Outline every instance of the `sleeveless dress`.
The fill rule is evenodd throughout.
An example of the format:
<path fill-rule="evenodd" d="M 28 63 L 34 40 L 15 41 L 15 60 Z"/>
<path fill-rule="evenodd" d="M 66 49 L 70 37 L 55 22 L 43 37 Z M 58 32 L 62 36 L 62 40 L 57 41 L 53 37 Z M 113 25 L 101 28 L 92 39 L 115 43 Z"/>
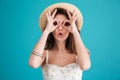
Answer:
<path fill-rule="evenodd" d="M 80 68 L 78 63 L 77 62 L 77 55 L 76 58 L 76 63 L 71 63 L 67 65 L 62 67 L 60 66 L 58 66 L 54 64 L 48 64 L 48 60 L 49 54 L 47 49 L 46 56 L 46 64 L 42 67 L 43 79 L 46 80 L 82 80 L 82 70 Z"/>

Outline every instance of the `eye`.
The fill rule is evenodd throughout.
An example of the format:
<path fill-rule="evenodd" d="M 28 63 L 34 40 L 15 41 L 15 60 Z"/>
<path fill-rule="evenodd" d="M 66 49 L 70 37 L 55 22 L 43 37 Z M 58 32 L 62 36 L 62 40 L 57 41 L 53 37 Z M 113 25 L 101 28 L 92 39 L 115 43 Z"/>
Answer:
<path fill-rule="evenodd" d="M 56 26 L 57 25 L 57 21 L 56 21 L 52 24 Z"/>
<path fill-rule="evenodd" d="M 65 26 L 68 26 L 66 27 L 70 26 L 70 23 L 69 22 L 65 22 Z"/>

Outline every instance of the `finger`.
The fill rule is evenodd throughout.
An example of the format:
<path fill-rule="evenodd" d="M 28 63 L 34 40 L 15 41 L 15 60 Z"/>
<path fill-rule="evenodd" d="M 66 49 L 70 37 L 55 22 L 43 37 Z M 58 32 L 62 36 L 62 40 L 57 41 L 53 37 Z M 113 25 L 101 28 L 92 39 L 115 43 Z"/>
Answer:
<path fill-rule="evenodd" d="M 78 14 L 74 8 L 73 13 L 73 17 L 76 17 Z"/>
<path fill-rule="evenodd" d="M 75 8 L 73 11 L 74 14 L 75 10 Z"/>
<path fill-rule="evenodd" d="M 60 24 L 56 18 L 52 21 L 54 22 L 52 23 L 57 22 L 56 26 L 55 24 L 54 27 L 54 31 L 58 26 L 59 28 Z"/>
<path fill-rule="evenodd" d="M 78 18 L 78 14 L 74 14 L 73 19 L 74 20 Z"/>
<path fill-rule="evenodd" d="M 78 15 L 78 13 L 76 13 L 75 16 L 76 18 Z"/>
<path fill-rule="evenodd" d="M 66 20 L 62 23 L 65 24 L 67 22 L 71 23 L 70 22 L 69 20 Z"/>
<path fill-rule="evenodd" d="M 47 18 L 48 20 L 48 13 L 46 13 Z"/>
<path fill-rule="evenodd" d="M 55 26 L 59 25 L 58 21 L 59 20 L 55 18 L 53 21 L 53 25 Z"/>
<path fill-rule="evenodd" d="M 69 26 L 71 25 L 69 20 L 65 20 L 62 25 L 64 28 L 68 30 L 70 27 Z M 69 22 L 70 25 L 68 25 Z"/>
<path fill-rule="evenodd" d="M 53 19 L 55 15 L 57 11 L 57 10 L 56 8 L 52 15 L 52 17 Z"/>
<path fill-rule="evenodd" d="M 75 17 L 75 22 L 78 18 L 78 13 Z"/>
<path fill-rule="evenodd" d="M 67 30 L 68 30 L 68 27 L 67 27 L 63 25 L 62 26 L 63 28 Z"/>
<path fill-rule="evenodd" d="M 49 9 L 48 14 L 48 16 L 51 16 L 51 13 Z"/>
<path fill-rule="evenodd" d="M 75 8 L 73 11 L 73 17 L 75 14 Z"/>
<path fill-rule="evenodd" d="M 69 32 L 71 32 L 71 28 L 69 27 L 67 27 L 63 26 L 63 28 Z"/>
<path fill-rule="evenodd" d="M 67 9 L 67 13 L 70 20 L 71 16 L 71 15 L 69 11 Z"/>
<path fill-rule="evenodd" d="M 56 19 L 53 19 L 53 22 L 57 21 L 58 23 L 58 19 L 54 18 Z"/>

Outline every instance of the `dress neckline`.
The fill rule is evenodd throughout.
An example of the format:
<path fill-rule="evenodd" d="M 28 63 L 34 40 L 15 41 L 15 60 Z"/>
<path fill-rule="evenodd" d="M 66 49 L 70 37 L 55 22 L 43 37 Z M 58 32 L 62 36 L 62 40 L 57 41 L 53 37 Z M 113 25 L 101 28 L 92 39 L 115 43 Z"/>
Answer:
<path fill-rule="evenodd" d="M 55 64 L 49 64 L 49 63 L 45 65 L 49 65 L 59 67 L 63 68 L 71 65 L 78 64 L 75 62 L 71 63 L 70 63 L 64 66 L 60 66 Z"/>
<path fill-rule="evenodd" d="M 53 66 L 61 68 L 69 67 L 68 66 L 77 64 L 77 62 L 78 61 L 74 62 L 68 64 L 64 66 L 60 66 L 55 64 L 48 63 L 48 58 L 49 54 L 47 49 L 46 56 L 46 65 L 45 63 L 44 67 L 47 66 Z M 77 56 L 76 55 L 76 60 L 77 60 Z"/>

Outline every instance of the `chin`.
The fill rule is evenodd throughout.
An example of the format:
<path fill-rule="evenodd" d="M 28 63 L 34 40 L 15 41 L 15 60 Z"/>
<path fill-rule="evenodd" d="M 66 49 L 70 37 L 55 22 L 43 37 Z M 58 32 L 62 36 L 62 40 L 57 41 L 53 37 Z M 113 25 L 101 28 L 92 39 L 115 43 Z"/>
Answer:
<path fill-rule="evenodd" d="M 66 41 L 67 38 L 56 38 L 57 41 L 62 41 L 60 42 Z"/>

